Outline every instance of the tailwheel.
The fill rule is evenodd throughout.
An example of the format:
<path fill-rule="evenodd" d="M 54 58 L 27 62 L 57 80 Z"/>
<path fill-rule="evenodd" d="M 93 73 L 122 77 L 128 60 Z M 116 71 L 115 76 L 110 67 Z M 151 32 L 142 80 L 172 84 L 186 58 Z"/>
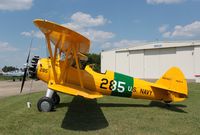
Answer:
<path fill-rule="evenodd" d="M 45 97 L 43 97 L 38 101 L 37 106 L 39 111 L 42 112 L 51 112 L 49 111 L 53 110 L 54 104 L 53 100 L 51 98 Z"/>
<path fill-rule="evenodd" d="M 54 105 L 58 105 L 60 102 L 60 97 L 55 91 L 52 97 L 52 99 L 54 103 Z"/>

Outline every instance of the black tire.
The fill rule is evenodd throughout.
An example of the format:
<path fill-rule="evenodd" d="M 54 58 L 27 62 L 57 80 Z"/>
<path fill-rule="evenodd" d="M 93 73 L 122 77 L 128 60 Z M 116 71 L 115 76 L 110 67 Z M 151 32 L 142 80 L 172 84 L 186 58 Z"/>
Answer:
<path fill-rule="evenodd" d="M 58 105 L 60 102 L 60 96 L 55 92 L 52 97 L 54 104 L 54 105 Z"/>
<path fill-rule="evenodd" d="M 52 99 L 47 97 L 43 97 L 38 101 L 37 106 L 39 111 L 42 112 L 49 112 L 53 110 L 54 104 Z"/>

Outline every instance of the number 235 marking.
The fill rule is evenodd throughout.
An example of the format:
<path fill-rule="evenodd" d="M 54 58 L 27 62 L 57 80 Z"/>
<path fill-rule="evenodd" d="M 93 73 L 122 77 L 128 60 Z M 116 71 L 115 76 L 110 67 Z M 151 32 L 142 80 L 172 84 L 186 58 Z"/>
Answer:
<path fill-rule="evenodd" d="M 102 78 L 102 80 L 100 81 L 102 81 L 100 85 L 100 88 L 105 89 L 107 89 L 107 84 L 109 83 L 109 89 L 113 91 L 117 90 L 118 92 L 123 93 L 125 91 L 125 87 L 126 83 L 121 81 L 112 80 L 109 82 L 108 79 L 104 78 Z"/>

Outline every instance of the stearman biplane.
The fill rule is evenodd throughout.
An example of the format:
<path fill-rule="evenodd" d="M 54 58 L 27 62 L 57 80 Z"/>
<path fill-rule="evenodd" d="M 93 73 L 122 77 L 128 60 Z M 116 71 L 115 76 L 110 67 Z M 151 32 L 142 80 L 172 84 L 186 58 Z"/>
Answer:
<path fill-rule="evenodd" d="M 175 102 L 184 100 L 188 95 L 187 83 L 185 78 L 183 74 L 178 67 L 174 67 L 170 68 L 161 78 L 154 83 L 149 82 L 108 70 L 104 73 L 98 73 L 92 70 L 91 65 L 87 65 L 85 69 L 81 69 L 80 60 L 88 60 L 86 55 L 89 51 L 90 45 L 90 40 L 78 33 L 65 27 L 49 21 L 39 19 L 35 19 L 34 23 L 41 31 L 45 35 L 46 43 L 50 57 L 46 58 L 39 58 L 39 56 L 34 56 L 31 61 L 30 65 L 25 69 L 25 71 L 20 92 L 22 92 L 27 72 L 28 71 L 30 78 L 36 78 L 41 80 L 48 84 L 48 88 L 45 96 L 39 99 L 37 106 L 39 111 L 49 112 L 53 109 L 55 105 L 59 104 L 60 98 L 57 93 L 59 92 L 75 96 L 81 96 L 85 98 L 91 99 L 100 98 L 104 95 L 118 96 L 123 97 L 136 98 L 154 100 L 158 100 L 162 101 L 166 103 Z M 27 60 L 27 66 L 29 62 L 30 49 Z"/>

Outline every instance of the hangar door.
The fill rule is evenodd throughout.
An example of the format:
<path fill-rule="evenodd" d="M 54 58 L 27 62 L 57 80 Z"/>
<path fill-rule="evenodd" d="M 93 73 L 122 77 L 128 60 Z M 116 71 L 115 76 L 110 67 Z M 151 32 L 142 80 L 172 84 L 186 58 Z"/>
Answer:
<path fill-rule="evenodd" d="M 173 66 L 176 66 L 176 48 L 162 48 L 164 49 L 160 49 L 160 50 L 159 54 L 160 52 L 159 64 L 160 64 L 159 68 L 160 68 L 159 70 L 160 72 L 158 77 L 161 77 L 167 70 Z"/>
<path fill-rule="evenodd" d="M 110 70 L 115 71 L 115 51 L 110 51 L 106 52 L 102 52 L 101 55 L 101 72 L 104 73 L 107 71 L 105 70 Z"/>
<path fill-rule="evenodd" d="M 144 78 L 152 79 L 153 78 L 158 78 L 159 72 L 159 49 L 153 49 L 151 50 L 145 50 L 144 53 Z"/>
<path fill-rule="evenodd" d="M 116 52 L 116 72 L 122 73 L 128 75 L 129 75 L 129 52 Z"/>
<path fill-rule="evenodd" d="M 176 48 L 161 48 L 163 49 L 159 49 L 145 50 L 144 55 L 144 74 L 145 78 L 149 78 L 150 79 L 154 78 L 158 79 L 159 78 L 171 67 L 176 65 Z"/>
<path fill-rule="evenodd" d="M 195 69 L 194 71 L 195 68 L 194 63 L 194 48 L 193 46 L 191 47 L 183 47 L 177 48 L 177 57 L 176 55 L 177 62 L 177 66 L 180 67 L 187 79 L 193 79 L 194 77 L 195 71 L 194 73 Z"/>
<path fill-rule="evenodd" d="M 143 68 L 144 70 L 143 66 L 144 68 L 144 51 L 142 50 L 136 50 L 134 51 L 130 51 L 130 56 L 129 54 L 130 60 L 130 75 L 136 78 L 144 78 L 144 73 Z"/>

